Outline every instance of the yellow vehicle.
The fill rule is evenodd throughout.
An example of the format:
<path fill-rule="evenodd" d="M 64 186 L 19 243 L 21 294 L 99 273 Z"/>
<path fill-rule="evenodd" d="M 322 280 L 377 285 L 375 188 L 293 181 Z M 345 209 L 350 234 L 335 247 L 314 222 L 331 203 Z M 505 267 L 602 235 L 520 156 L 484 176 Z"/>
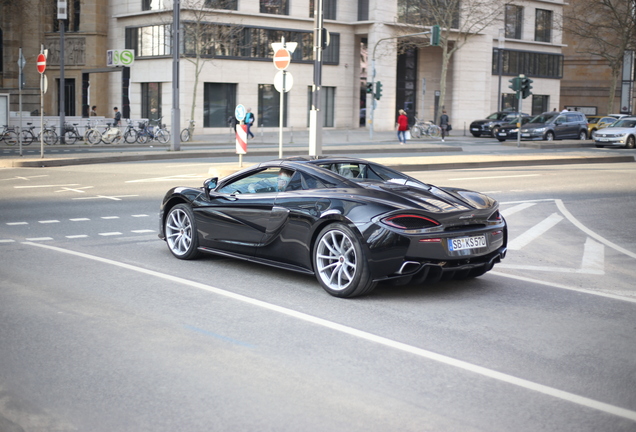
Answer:
<path fill-rule="evenodd" d="M 593 133 L 597 130 L 604 128 L 612 124 L 617 121 L 617 118 L 609 116 L 587 116 L 588 126 L 588 136 L 593 139 Z"/>

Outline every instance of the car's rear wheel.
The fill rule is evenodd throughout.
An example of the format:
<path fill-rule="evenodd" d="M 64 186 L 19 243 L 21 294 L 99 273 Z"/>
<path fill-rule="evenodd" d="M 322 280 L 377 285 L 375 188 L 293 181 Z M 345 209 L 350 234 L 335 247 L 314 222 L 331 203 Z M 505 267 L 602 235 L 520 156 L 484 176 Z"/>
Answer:
<path fill-rule="evenodd" d="M 474 137 L 479 137 L 480 135 L 480 133 L 472 132 L 471 132 Z"/>
<path fill-rule="evenodd" d="M 499 126 L 495 126 L 492 130 L 492 135 L 493 137 L 497 137 L 498 133 L 500 132 L 500 128 Z"/>
<path fill-rule="evenodd" d="M 313 249 L 313 263 L 317 279 L 323 288 L 330 294 L 337 297 L 353 297 L 367 294 L 375 288 L 376 283 L 372 279 L 367 258 L 355 233 L 345 225 L 340 223 L 334 223 L 324 228 L 318 236 Z"/>
<path fill-rule="evenodd" d="M 547 132 L 545 136 L 545 140 L 548 141 L 553 141 L 554 139 L 554 133 L 552 132 Z"/>
<path fill-rule="evenodd" d="M 586 131 L 582 130 L 579 133 L 579 140 L 585 140 L 587 139 L 587 135 Z"/>
<path fill-rule="evenodd" d="M 635 147 L 636 141 L 635 137 L 630 135 L 627 139 L 625 146 L 625 148 L 629 149 L 633 149 Z"/>
<path fill-rule="evenodd" d="M 498 141 L 502 142 L 506 141 L 506 138 L 505 137 L 501 138 L 503 137 L 497 137 Z"/>
<path fill-rule="evenodd" d="M 171 209 L 166 218 L 164 228 L 167 243 L 170 250 L 175 257 L 186 260 L 195 258 L 199 255 L 198 246 L 198 241 L 195 218 L 191 208 L 185 204 L 178 204 Z"/>

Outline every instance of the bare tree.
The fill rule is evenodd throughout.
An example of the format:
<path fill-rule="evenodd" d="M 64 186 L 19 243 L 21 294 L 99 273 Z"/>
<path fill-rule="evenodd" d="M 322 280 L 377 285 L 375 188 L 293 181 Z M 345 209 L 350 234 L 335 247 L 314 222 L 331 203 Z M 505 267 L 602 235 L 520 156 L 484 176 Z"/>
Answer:
<path fill-rule="evenodd" d="M 201 74 L 206 64 L 218 56 L 241 56 L 243 27 L 232 15 L 232 11 L 237 9 L 237 0 L 181 0 L 181 23 L 183 43 L 181 53 L 182 58 L 191 63 L 194 71 L 194 81 L 192 93 L 192 103 L 190 109 L 190 119 L 194 119 L 198 88 Z M 163 14 L 162 19 L 165 24 L 172 23 L 171 14 Z"/>
<path fill-rule="evenodd" d="M 623 58 L 627 49 L 634 49 L 634 41 L 636 26 L 636 8 L 633 0 L 576 0 L 564 8 L 563 25 L 563 31 L 568 34 L 576 41 L 575 46 L 578 53 L 587 54 L 593 57 L 599 57 L 605 60 L 611 70 L 611 76 L 607 112 L 612 112 L 617 85 L 623 64 Z"/>
<path fill-rule="evenodd" d="M 405 34 L 421 32 L 434 25 L 439 25 L 441 29 L 439 45 L 442 51 L 442 64 L 440 84 L 440 96 L 439 100 L 443 107 L 445 98 L 448 66 L 453 55 L 468 42 L 470 38 L 478 35 L 497 21 L 501 21 L 504 14 L 504 7 L 510 0 L 399 0 L 398 5 L 398 21 L 401 25 L 401 33 Z M 402 48 L 413 46 L 418 47 L 429 46 L 428 38 L 408 38 L 400 44 Z"/>

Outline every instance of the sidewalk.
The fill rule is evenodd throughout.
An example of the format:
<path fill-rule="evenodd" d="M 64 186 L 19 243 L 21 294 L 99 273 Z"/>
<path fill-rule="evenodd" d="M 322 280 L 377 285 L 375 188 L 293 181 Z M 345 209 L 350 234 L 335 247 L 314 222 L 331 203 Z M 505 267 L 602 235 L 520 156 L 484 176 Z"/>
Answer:
<path fill-rule="evenodd" d="M 408 141 L 406 145 L 399 145 L 395 132 L 391 131 L 374 132 L 372 139 L 367 129 L 345 130 L 323 129 L 322 154 L 369 158 L 404 171 L 511 166 L 520 166 L 588 163 L 634 162 L 634 150 L 616 149 L 596 149 L 592 141 L 521 142 L 520 148 L 514 141 L 501 143 L 491 138 L 477 138 L 462 135 L 462 131 L 456 131 L 442 143 L 440 139 L 428 138 Z M 0 148 L 0 167 L 47 167 L 118 162 L 198 158 L 211 158 L 211 164 L 236 166 L 238 162 L 214 162 L 215 158 L 237 158 L 235 142 L 228 133 L 195 135 L 195 140 L 190 143 L 182 143 L 179 151 L 170 151 L 170 144 L 136 145 L 131 144 L 87 146 L 83 144 L 46 146 L 43 159 L 40 154 L 41 149 L 37 142 L 23 149 L 23 156 L 19 156 L 17 146 Z M 250 158 L 277 158 L 279 154 L 279 136 L 277 131 L 260 132 L 256 130 L 254 139 L 248 141 L 248 152 L 243 158 L 243 166 L 252 165 Z M 308 130 L 300 131 L 285 130 L 283 136 L 283 157 L 307 156 L 309 136 Z"/>

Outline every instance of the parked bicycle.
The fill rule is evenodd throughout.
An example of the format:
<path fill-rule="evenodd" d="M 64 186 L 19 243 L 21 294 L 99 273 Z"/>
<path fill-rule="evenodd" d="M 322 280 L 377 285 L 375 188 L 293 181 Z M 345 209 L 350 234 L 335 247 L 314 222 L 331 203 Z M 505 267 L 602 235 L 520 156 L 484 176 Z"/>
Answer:
<path fill-rule="evenodd" d="M 437 138 L 441 135 L 441 128 L 432 122 L 422 121 L 416 118 L 415 117 L 416 123 L 410 128 L 411 136 L 417 139 L 424 135 Z"/>
<path fill-rule="evenodd" d="M 77 128 L 77 123 L 70 124 L 65 122 L 64 135 L 64 142 L 67 144 L 74 144 L 78 140 L 82 140 L 83 136 L 79 132 Z"/>
<path fill-rule="evenodd" d="M 85 130 L 84 137 L 84 143 L 92 145 L 98 144 L 101 140 L 101 132 L 97 128 L 96 121 L 88 120 Z"/>
<path fill-rule="evenodd" d="M 130 144 L 137 142 L 138 137 L 138 133 L 136 129 L 134 127 L 131 120 L 126 118 L 127 124 L 126 128 L 123 134 L 123 137 L 126 142 Z"/>
<path fill-rule="evenodd" d="M 145 144 L 151 141 L 157 141 L 161 143 L 167 143 L 170 137 L 169 132 L 165 129 L 165 125 L 161 124 L 161 118 L 157 120 L 151 120 L 148 124 L 147 122 L 143 122 L 139 124 L 140 128 L 137 139 L 139 143 Z M 151 125 L 149 123 L 156 123 L 156 125 Z"/>
<path fill-rule="evenodd" d="M 195 122 L 194 120 L 189 120 L 189 126 L 181 131 L 180 137 L 182 142 L 188 142 L 192 139 L 194 130 Z"/>
<path fill-rule="evenodd" d="M 26 128 L 22 128 L 21 132 L 20 133 L 21 140 L 23 145 L 27 146 L 31 144 L 32 142 L 36 141 L 37 138 L 33 131 L 35 128 L 31 122 L 28 122 Z"/>
<path fill-rule="evenodd" d="M 87 142 L 93 145 L 99 144 L 100 142 L 106 144 L 118 143 L 122 138 L 122 134 L 120 129 L 116 127 L 112 127 L 112 123 L 108 123 L 103 132 L 100 132 L 97 127 L 93 127 L 88 131 L 86 136 Z"/>
<path fill-rule="evenodd" d="M 48 124 L 45 120 L 42 129 L 38 135 L 38 140 L 43 140 L 45 144 L 50 145 L 54 145 L 59 141 L 59 137 L 56 131 L 56 126 L 48 126 Z"/>
<path fill-rule="evenodd" d="M 4 141 L 7 145 L 11 146 L 15 145 L 18 141 L 18 136 L 13 126 L 4 125 L 2 132 L 0 132 L 0 141 Z"/>

